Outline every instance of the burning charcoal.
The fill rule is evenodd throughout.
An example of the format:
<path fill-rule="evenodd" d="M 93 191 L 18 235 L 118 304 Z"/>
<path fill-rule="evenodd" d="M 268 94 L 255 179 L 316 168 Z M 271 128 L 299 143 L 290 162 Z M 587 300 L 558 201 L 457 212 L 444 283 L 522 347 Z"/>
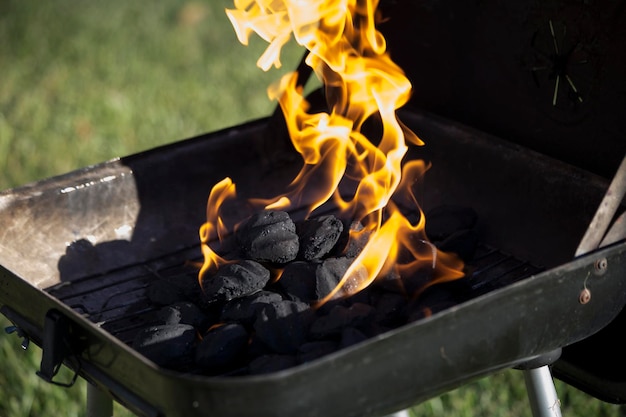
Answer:
<path fill-rule="evenodd" d="M 475 227 L 477 220 L 477 214 L 473 209 L 465 207 L 448 205 L 443 205 L 430 210 L 426 215 L 426 223 L 425 228 L 426 234 L 430 240 L 435 241 L 443 240 L 459 230 L 467 230 Z"/>
<path fill-rule="evenodd" d="M 282 301 L 282 296 L 278 293 L 267 291 L 260 291 L 251 295 L 236 299 L 229 302 L 222 308 L 221 319 L 225 321 L 239 322 L 245 325 L 252 325 L 257 313 L 267 304 L 269 303 Z"/>
<path fill-rule="evenodd" d="M 407 300 L 405 296 L 399 294 L 389 293 L 384 293 L 378 300 L 375 307 L 375 311 L 374 320 L 378 323 L 385 325 L 396 326 L 401 324 L 406 321 L 405 314 Z"/>
<path fill-rule="evenodd" d="M 313 312 L 306 303 L 284 300 L 284 301 L 267 304 L 259 313 L 254 324 L 254 328 L 257 336 L 263 343 L 278 353 L 286 353 L 291 354 L 295 353 L 300 345 L 305 342 L 309 326 L 313 316 Z"/>
<path fill-rule="evenodd" d="M 393 269 L 383 276 L 380 277 L 376 280 L 375 285 L 389 292 L 400 294 L 405 294 L 406 292 L 402 278 L 398 273 L 398 272 Z"/>
<path fill-rule="evenodd" d="M 261 262 L 286 263 L 295 259 L 299 250 L 299 241 L 296 231 L 295 225 L 287 213 L 280 211 L 268 211 L 266 210 L 254 215 L 243 224 L 237 231 L 237 239 L 244 253 L 245 257 Z"/>
<path fill-rule="evenodd" d="M 366 304 L 360 303 L 355 303 L 349 307 L 345 307 L 340 305 L 335 306 L 327 315 L 321 317 L 314 321 L 311 327 L 310 332 L 312 336 L 319 339 L 324 338 L 330 335 L 340 334 L 343 328 L 351 326 L 356 327 L 366 324 L 370 321 L 374 313 L 374 308 Z"/>
<path fill-rule="evenodd" d="M 202 277 L 202 288 L 209 302 L 213 301 L 226 302 L 236 298 L 248 295 L 260 290 L 266 285 L 270 278 L 270 271 L 257 262 L 250 260 L 244 260 L 236 263 L 227 264 L 218 269 L 214 275 Z"/>
<path fill-rule="evenodd" d="M 353 258 L 357 257 L 365 246 L 369 238 L 370 232 L 365 231 L 363 225 L 357 221 L 353 221 L 348 228 L 344 226 L 344 231 L 341 236 L 335 247 L 331 252 L 331 256 L 344 256 L 349 258 Z"/>
<path fill-rule="evenodd" d="M 203 337 L 196 350 L 195 360 L 198 366 L 212 373 L 224 371 L 235 366 L 244 358 L 249 338 L 248 332 L 242 325 L 231 323 L 218 326 L 211 330 Z"/>
<path fill-rule="evenodd" d="M 354 260 L 343 257 L 344 258 L 329 258 L 323 261 L 321 265 L 317 268 L 316 275 L 316 296 L 318 300 L 322 299 L 328 295 L 339 283 Z"/>
<path fill-rule="evenodd" d="M 315 288 L 317 263 L 312 263 L 300 261 L 296 261 L 288 264 L 284 269 L 278 282 L 279 287 L 283 290 L 287 298 L 296 301 L 310 302 L 316 299 Z"/>
<path fill-rule="evenodd" d="M 456 253 L 464 262 L 468 262 L 472 260 L 474 256 L 478 243 L 478 233 L 473 230 L 459 230 L 438 243 L 437 246 L 441 251 Z"/>
<path fill-rule="evenodd" d="M 271 354 L 273 355 L 263 355 L 251 361 L 249 365 L 249 374 L 261 374 L 270 373 L 290 368 L 298 364 L 295 357 L 296 356 L 288 355 Z"/>
<path fill-rule="evenodd" d="M 343 230 L 343 223 L 332 215 L 328 215 L 302 221 L 296 225 L 296 230 L 299 237 L 299 248 L 298 259 L 309 261 L 322 258 L 331 251 L 339 239 Z"/>
<path fill-rule="evenodd" d="M 164 324 L 188 324 L 198 329 L 203 329 L 207 327 L 215 321 L 215 318 L 211 319 L 206 313 L 194 304 L 190 302 L 184 301 L 160 308 L 155 315 L 157 321 Z"/>
<path fill-rule="evenodd" d="M 137 333 L 133 342 L 132 347 L 147 358 L 162 366 L 170 366 L 188 361 L 193 352 L 196 340 L 196 331 L 193 326 L 185 324 L 165 324 L 150 326 L 143 329 Z"/>
<path fill-rule="evenodd" d="M 310 342 L 302 344 L 299 349 L 298 354 L 298 361 L 301 363 L 306 363 L 326 355 L 333 352 L 337 350 L 337 343 L 332 341 L 317 341 L 315 342 Z"/>
<path fill-rule="evenodd" d="M 279 281 L 279 285 L 289 299 L 296 301 L 310 302 L 320 300 L 327 296 L 338 284 L 353 260 L 346 258 L 329 258 L 319 262 L 306 262 L 298 261 L 287 264 Z"/>

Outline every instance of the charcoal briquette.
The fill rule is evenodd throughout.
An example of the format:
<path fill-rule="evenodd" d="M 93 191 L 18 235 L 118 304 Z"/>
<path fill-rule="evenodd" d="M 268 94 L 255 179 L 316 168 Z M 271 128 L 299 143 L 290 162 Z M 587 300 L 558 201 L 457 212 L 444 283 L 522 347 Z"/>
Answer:
<path fill-rule="evenodd" d="M 327 215 L 305 220 L 296 224 L 296 231 L 299 238 L 299 248 L 298 259 L 309 261 L 322 258 L 330 252 L 339 240 L 343 230 L 343 223 L 333 215 Z"/>
<path fill-rule="evenodd" d="M 441 285 L 436 285 L 430 287 L 415 300 L 407 306 L 407 321 L 411 322 L 419 320 L 458 304 L 453 294 L 446 290 L 445 286 Z"/>
<path fill-rule="evenodd" d="M 343 243 L 338 243 L 336 247 L 342 247 L 343 249 L 341 254 L 346 257 L 351 258 L 356 258 L 361 252 L 369 240 L 371 232 L 364 229 L 364 227 L 361 222 L 355 221 L 351 223 L 347 233 L 344 232 L 342 239 Z"/>
<path fill-rule="evenodd" d="M 407 298 L 403 295 L 392 293 L 384 293 L 378 299 L 375 308 L 374 320 L 382 325 L 395 326 L 402 324 L 406 319 L 406 312 Z"/>
<path fill-rule="evenodd" d="M 317 299 L 316 290 L 316 271 L 318 267 L 318 263 L 299 261 L 295 261 L 286 265 L 278 281 L 278 285 L 287 298 L 294 301 L 310 302 Z"/>
<path fill-rule="evenodd" d="M 217 319 L 214 317 L 210 317 L 207 313 L 191 302 L 185 301 L 181 301 L 161 308 L 155 313 L 155 318 L 159 323 L 166 324 L 187 324 L 191 325 L 197 329 L 203 329 L 214 323 Z"/>
<path fill-rule="evenodd" d="M 309 327 L 313 317 L 313 313 L 308 304 L 302 302 L 283 300 L 283 301 L 270 303 L 264 306 L 257 315 L 254 325 L 254 329 L 258 338 L 265 344 L 277 353 L 294 354 L 302 343 L 306 341 Z"/>
<path fill-rule="evenodd" d="M 236 232 L 237 238 L 242 250 L 244 257 L 255 260 L 259 262 L 268 262 L 282 264 L 289 262 L 295 259 L 299 250 L 299 239 L 296 233 L 296 227 L 288 213 L 281 211 L 266 210 L 255 214 L 244 223 Z"/>
<path fill-rule="evenodd" d="M 295 261 L 288 264 L 285 268 L 278 283 L 287 298 L 296 301 L 300 301 L 308 303 L 323 299 L 338 285 L 353 260 L 346 258 L 328 258 L 321 261 L 306 262 L 302 261 Z"/>
<path fill-rule="evenodd" d="M 210 372 L 220 372 L 235 366 L 244 359 L 245 353 L 249 338 L 249 335 L 244 326 L 236 323 L 230 323 L 216 327 L 205 334 L 196 349 L 195 361 L 198 366 Z"/>
<path fill-rule="evenodd" d="M 339 258 L 329 258 L 324 260 L 316 269 L 316 295 L 318 301 L 324 298 L 336 288 L 354 260 L 344 257 Z M 338 295 L 342 295 L 340 291 Z"/>
<path fill-rule="evenodd" d="M 279 302 L 283 299 L 281 295 L 275 292 L 267 291 L 260 291 L 251 295 L 235 299 L 225 304 L 222 310 L 220 317 L 222 321 L 230 322 L 229 321 L 241 323 L 245 325 L 252 325 L 257 314 L 265 305 L 274 302 Z"/>
<path fill-rule="evenodd" d="M 329 313 L 316 319 L 312 324 L 310 330 L 311 336 L 320 339 L 325 338 L 331 335 L 340 334 L 343 328 L 351 326 L 357 328 L 362 325 L 366 325 L 370 321 L 374 314 L 374 307 L 361 303 L 355 303 L 348 307 L 338 305 L 332 308 Z"/>
<path fill-rule="evenodd" d="M 249 295 L 262 289 L 268 282 L 270 278 L 270 271 L 259 263 L 251 260 L 244 260 L 234 263 L 227 264 L 219 268 L 215 274 L 203 277 L 202 282 L 202 288 L 209 302 L 213 301 L 226 302 L 239 297 Z"/>
<path fill-rule="evenodd" d="M 455 253 L 465 262 L 469 262 L 474 256 L 478 243 L 479 238 L 478 234 L 475 230 L 467 229 L 463 229 L 455 232 L 436 244 L 436 245 L 441 251 Z"/>
<path fill-rule="evenodd" d="M 162 366 L 169 366 L 185 362 L 191 357 L 197 340 L 195 327 L 187 324 L 163 324 L 149 326 L 141 330 L 136 334 L 132 344 L 133 348 L 143 355 L 147 358 Z"/>

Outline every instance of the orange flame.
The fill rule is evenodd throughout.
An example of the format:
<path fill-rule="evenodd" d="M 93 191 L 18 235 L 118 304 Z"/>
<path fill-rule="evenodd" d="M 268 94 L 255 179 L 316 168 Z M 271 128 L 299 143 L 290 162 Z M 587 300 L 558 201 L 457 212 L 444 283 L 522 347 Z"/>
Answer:
<path fill-rule="evenodd" d="M 209 196 L 207 204 L 207 220 L 201 227 L 199 231 L 204 262 L 199 272 L 199 278 L 203 277 L 208 270 L 215 270 L 221 265 L 228 262 L 222 258 L 210 247 L 210 243 L 217 239 L 221 240 L 227 231 L 227 229 L 220 214 L 220 210 L 225 200 L 236 197 L 236 189 L 235 185 L 230 178 L 225 178 L 213 187 Z"/>
<path fill-rule="evenodd" d="M 297 73 L 288 74 L 267 89 L 269 97 L 279 101 L 294 148 L 302 155 L 305 164 L 285 194 L 264 202 L 265 208 L 284 209 L 308 205 L 309 214 L 330 200 L 345 214 L 362 222 L 370 236 L 369 241 L 333 292 L 319 303 L 336 296 L 353 294 L 393 268 L 404 272 L 422 264 L 433 264 L 435 282 L 462 276 L 462 263 L 454 257 L 438 253 L 432 244 L 428 244 L 424 231 L 424 216 L 413 226 L 397 209 L 392 199 L 400 187 L 418 207 L 409 185 L 426 170 L 422 161 L 411 161 L 403 168 L 403 160 L 408 148 L 407 143 L 422 145 L 422 141 L 396 118 L 396 110 L 408 102 L 411 94 L 411 85 L 404 73 L 388 56 L 384 36 L 376 29 L 378 0 L 234 0 L 235 9 L 226 11 L 241 43 L 247 44 L 251 34 L 256 33 L 270 44 L 256 64 L 264 70 L 280 66 L 280 50 L 292 37 L 309 51 L 305 61 L 323 82 L 330 108 L 328 113 L 307 113 L 310 107 L 297 83 Z M 379 138 L 368 138 L 362 130 L 365 122 L 373 117 L 380 118 L 382 130 Z M 204 271 L 220 262 L 219 257 L 206 248 Z M 213 237 L 212 226 L 205 225 L 201 231 L 204 247 L 208 247 L 207 239 Z M 339 192 L 340 184 L 354 184 L 348 200 Z M 397 264 L 399 254 L 409 252 L 414 260 L 404 265 Z M 232 185 L 219 183 L 214 190 L 219 197 Z M 219 204 L 217 195 L 212 204 Z"/>

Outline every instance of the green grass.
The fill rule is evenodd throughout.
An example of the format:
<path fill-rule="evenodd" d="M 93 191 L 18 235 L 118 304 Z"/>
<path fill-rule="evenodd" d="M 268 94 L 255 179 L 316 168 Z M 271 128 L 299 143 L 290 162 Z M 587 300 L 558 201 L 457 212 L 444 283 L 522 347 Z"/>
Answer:
<path fill-rule="evenodd" d="M 27 0 L 2 0 L 0 7 L 0 189 L 10 188 L 89 165 L 237 124 L 269 114 L 276 106 L 266 98 L 265 87 L 279 76 L 279 72 L 263 73 L 254 65 L 265 44 L 256 41 L 248 49 L 238 44 L 223 11 L 231 1 L 188 2 L 169 0 L 147 3 L 113 0 L 102 2 L 58 0 L 54 2 Z M 74 387 L 67 389 L 48 384 L 35 375 L 41 359 L 40 349 L 35 346 L 24 352 L 17 337 L 1 333 L 0 341 L 0 417 L 61 415 L 78 416 L 85 414 L 85 382 L 80 380 Z M 511 370 L 482 379 L 415 407 L 412 411 L 413 416 L 530 416 L 521 372 Z M 602 403 L 557 381 L 564 416 L 619 416 L 622 408 Z M 287 50 L 284 69 L 294 69 L 302 53 L 298 47 Z M 116 404 L 115 416 L 132 415 Z M 0 328 L 10 324 L 0 317 Z M 62 378 L 69 378 L 69 371 L 65 370 Z"/>

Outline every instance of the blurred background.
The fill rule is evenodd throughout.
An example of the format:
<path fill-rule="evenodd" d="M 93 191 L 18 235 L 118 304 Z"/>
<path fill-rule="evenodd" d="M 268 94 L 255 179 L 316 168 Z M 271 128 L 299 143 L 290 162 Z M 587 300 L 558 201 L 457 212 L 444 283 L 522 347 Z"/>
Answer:
<path fill-rule="evenodd" d="M 89 165 L 224 128 L 269 115 L 277 105 L 267 99 L 265 88 L 286 71 L 295 69 L 304 51 L 294 44 L 284 51 L 282 69 L 265 73 L 256 67 L 256 62 L 266 45 L 256 37 L 247 48 L 239 44 L 223 9 L 232 7 L 232 1 L 214 0 L 199 1 L 163 0 L 156 2 L 61 0 L 46 2 L 31 0 L 0 0 L 0 190 L 12 188 Z M 41 359 L 41 351 L 36 345 L 22 351 L 19 338 L 3 331 L 0 337 L 0 417 L 57 415 L 78 416 L 85 414 L 85 383 L 81 379 L 70 389 L 49 385 L 35 375 Z M 531 416 L 521 372 L 510 370 L 480 380 L 417 406 L 410 411 L 413 416 L 467 416 L 486 415 Z M 556 380 L 564 416 L 626 416 L 626 409 L 598 401 Z M 132 416 L 117 404 L 114 409 L 116 416 Z M 60 380 L 71 379 L 71 371 L 65 370 Z M 0 325 L 3 329 L 11 324 L 2 316 Z"/>

